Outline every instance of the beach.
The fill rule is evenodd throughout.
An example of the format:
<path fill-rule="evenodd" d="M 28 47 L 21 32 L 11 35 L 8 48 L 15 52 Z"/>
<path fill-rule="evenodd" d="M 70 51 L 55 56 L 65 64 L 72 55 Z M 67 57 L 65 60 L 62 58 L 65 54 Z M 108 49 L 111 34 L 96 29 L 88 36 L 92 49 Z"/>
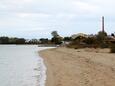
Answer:
<path fill-rule="evenodd" d="M 83 49 L 78 49 L 60 48 L 53 48 L 55 49 L 50 49 L 44 50 L 39 52 L 41 57 L 44 59 L 45 64 L 47 68 L 47 75 L 46 82 L 46 86 L 115 86 L 115 54 L 109 53 L 109 49 L 91 49 L 87 48 Z"/>

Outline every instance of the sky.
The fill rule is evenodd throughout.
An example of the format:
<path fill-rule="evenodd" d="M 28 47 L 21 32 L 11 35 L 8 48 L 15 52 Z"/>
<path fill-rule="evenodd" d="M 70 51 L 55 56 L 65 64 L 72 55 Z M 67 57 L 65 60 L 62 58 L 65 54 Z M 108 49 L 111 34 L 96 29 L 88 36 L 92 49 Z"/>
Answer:
<path fill-rule="evenodd" d="M 73 34 L 81 33 L 90 34 L 95 34 L 99 31 L 101 30 L 101 17 L 104 16 L 105 18 L 105 31 L 109 34 L 115 32 L 115 10 L 114 12 L 115 6 L 115 0 L 0 0 L 0 36 L 18 37 L 31 38 L 51 38 L 51 33 L 52 31 L 56 31 L 62 36 L 70 36 Z"/>

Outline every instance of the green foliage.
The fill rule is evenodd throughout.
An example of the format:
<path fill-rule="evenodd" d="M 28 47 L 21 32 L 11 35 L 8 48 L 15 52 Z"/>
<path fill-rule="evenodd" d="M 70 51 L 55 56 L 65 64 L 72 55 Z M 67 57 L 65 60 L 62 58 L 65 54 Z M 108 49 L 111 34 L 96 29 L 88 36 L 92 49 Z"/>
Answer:
<path fill-rule="evenodd" d="M 51 39 L 51 43 L 52 42 L 55 44 L 61 44 L 63 39 L 61 38 L 63 37 L 54 37 Z"/>
<path fill-rule="evenodd" d="M 86 37 L 78 36 L 76 38 L 72 39 L 72 44 L 78 44 L 83 43 L 83 42 L 85 38 Z"/>
<path fill-rule="evenodd" d="M 40 40 L 41 44 L 47 44 L 48 42 L 48 38 L 41 38 Z"/>
<path fill-rule="evenodd" d="M 2 37 L 0 37 L 0 44 L 8 44 L 9 42 L 9 38 L 4 36 Z"/>
<path fill-rule="evenodd" d="M 25 41 L 27 41 L 23 38 L 19 38 L 16 40 L 16 44 L 25 44 Z"/>
<path fill-rule="evenodd" d="M 115 53 L 115 44 L 111 44 L 110 51 L 111 53 Z"/>
<path fill-rule="evenodd" d="M 100 46 L 100 48 L 109 48 L 109 44 L 105 43 L 101 43 Z"/>
<path fill-rule="evenodd" d="M 51 35 L 53 36 L 51 40 L 52 43 L 57 44 L 61 44 L 63 40 L 63 38 L 62 37 L 58 35 L 57 31 L 52 31 Z"/>
<path fill-rule="evenodd" d="M 23 38 L 14 38 L 4 37 L 0 37 L 0 44 L 25 44 L 25 41 L 27 41 Z"/>
<path fill-rule="evenodd" d="M 32 39 L 28 42 L 26 43 L 30 44 L 38 44 L 39 43 L 38 39 Z"/>
<path fill-rule="evenodd" d="M 102 42 L 106 39 L 107 35 L 107 33 L 105 32 L 99 31 L 101 32 L 98 32 L 97 36 L 97 40 L 101 43 Z"/>
<path fill-rule="evenodd" d="M 9 38 L 9 44 L 16 44 L 16 41 L 19 39 L 17 38 Z"/>
<path fill-rule="evenodd" d="M 85 38 L 84 42 L 87 44 L 96 44 L 97 41 L 95 37 L 87 37 L 89 38 Z"/>
<path fill-rule="evenodd" d="M 64 36 L 63 41 L 71 41 L 73 39 L 70 37 L 65 37 Z"/>
<path fill-rule="evenodd" d="M 112 34 L 110 35 L 114 37 L 115 35 L 114 33 L 110 33 Z"/>
<path fill-rule="evenodd" d="M 58 37 L 59 36 L 57 32 L 58 31 L 52 31 L 51 34 L 53 37 Z"/>

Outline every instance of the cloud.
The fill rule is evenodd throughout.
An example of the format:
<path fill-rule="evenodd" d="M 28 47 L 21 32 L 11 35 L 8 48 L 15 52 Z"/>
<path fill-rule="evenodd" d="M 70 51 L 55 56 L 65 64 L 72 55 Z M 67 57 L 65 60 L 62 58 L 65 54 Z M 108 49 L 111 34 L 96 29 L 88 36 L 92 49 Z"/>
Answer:
<path fill-rule="evenodd" d="M 90 4 L 90 6 L 93 5 L 91 6 L 96 6 L 97 9 L 98 7 L 98 12 L 97 10 L 96 15 L 104 15 L 107 16 L 105 15 L 110 16 L 114 16 L 115 12 L 114 13 L 113 8 L 115 8 L 115 4 L 114 6 L 115 2 L 114 0 L 80 0 L 85 3 Z M 94 11 L 95 11 L 95 10 L 94 9 Z"/>
<path fill-rule="evenodd" d="M 111 29 L 109 30 L 113 31 L 114 26 L 112 22 L 114 22 L 115 20 L 115 12 L 113 11 L 115 7 L 115 1 L 111 0 L 88 0 L 0 0 L 0 30 L 1 32 L 14 33 L 19 34 L 19 32 L 22 32 L 27 33 L 25 31 L 37 33 L 38 32 L 34 30 L 38 30 L 42 32 L 43 29 L 44 33 L 46 31 L 50 33 L 53 30 L 57 30 L 61 32 L 61 30 L 63 35 L 66 29 L 67 33 L 77 32 L 81 31 L 88 32 L 94 31 L 90 29 L 90 27 L 93 28 L 93 26 L 95 30 L 99 28 L 98 24 L 101 24 L 98 22 L 101 22 L 101 16 L 103 16 L 103 14 L 106 18 L 105 19 L 106 22 L 111 22 L 112 24 Z M 76 28 L 80 28 L 81 29 L 76 29 Z M 39 32 L 38 36 L 40 34 Z"/>
<path fill-rule="evenodd" d="M 39 18 L 46 18 L 51 16 L 49 14 L 41 13 L 16 13 L 16 16 L 22 18 L 24 18 L 34 17 Z"/>
<path fill-rule="evenodd" d="M 79 1 L 75 1 L 74 3 L 73 1 L 73 5 L 74 5 L 76 9 L 78 9 L 83 13 L 94 13 L 98 11 L 99 10 L 98 6 L 95 5 L 90 3 L 87 3 Z"/>

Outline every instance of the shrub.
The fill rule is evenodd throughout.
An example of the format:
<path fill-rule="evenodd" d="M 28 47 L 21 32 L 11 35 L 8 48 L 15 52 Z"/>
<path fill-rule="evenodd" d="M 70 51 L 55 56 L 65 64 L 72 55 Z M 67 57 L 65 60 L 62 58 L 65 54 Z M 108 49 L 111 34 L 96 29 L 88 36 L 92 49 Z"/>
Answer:
<path fill-rule="evenodd" d="M 99 31 L 101 32 L 98 32 L 97 36 L 97 40 L 101 43 L 102 42 L 106 39 L 107 35 L 107 33 L 105 32 Z"/>
<path fill-rule="evenodd" d="M 97 41 L 95 37 L 87 37 L 89 38 L 85 38 L 84 41 L 85 43 L 90 45 L 91 44 L 96 44 L 96 40 Z"/>
<path fill-rule="evenodd" d="M 115 53 L 115 44 L 111 44 L 110 51 L 111 53 Z"/>
<path fill-rule="evenodd" d="M 100 48 L 109 48 L 109 45 L 106 43 L 100 43 Z"/>

